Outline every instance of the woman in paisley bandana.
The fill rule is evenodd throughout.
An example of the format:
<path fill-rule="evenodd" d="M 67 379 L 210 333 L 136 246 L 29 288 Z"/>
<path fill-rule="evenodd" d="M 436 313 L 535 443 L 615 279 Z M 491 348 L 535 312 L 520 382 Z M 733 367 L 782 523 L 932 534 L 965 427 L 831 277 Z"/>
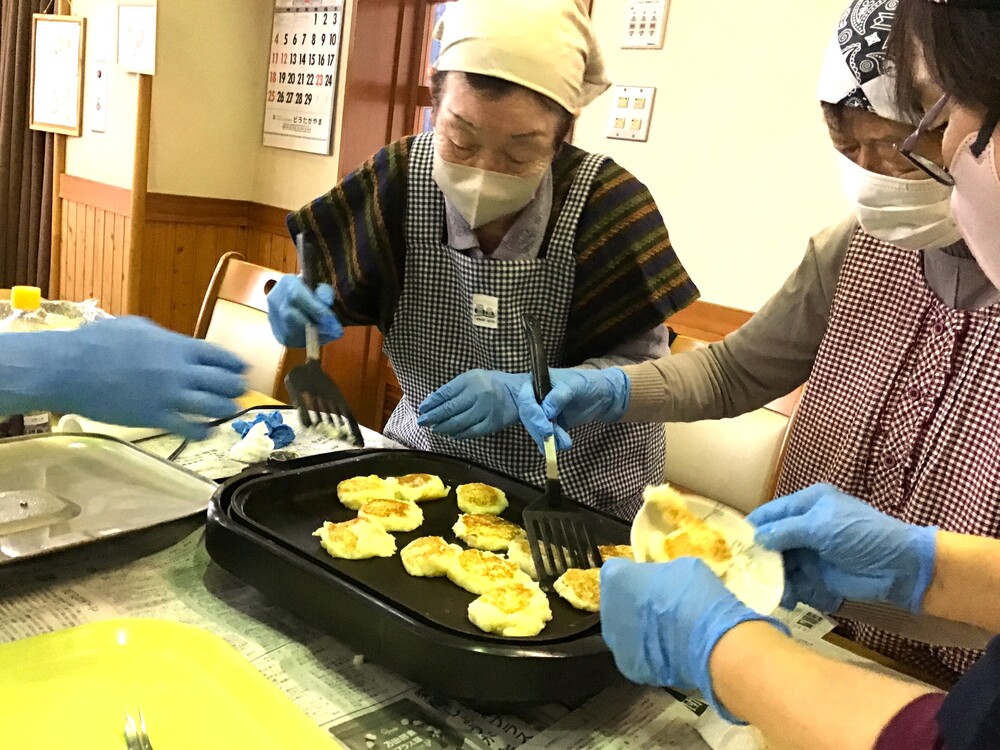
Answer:
<path fill-rule="evenodd" d="M 542 409 L 526 400 L 521 405 L 521 419 L 538 440 L 557 418 L 572 427 L 578 419 L 690 421 L 731 417 L 756 409 L 809 381 L 790 434 L 776 494 L 787 495 L 819 483 L 829 484 L 907 523 L 1000 538 L 1000 392 L 1000 291 L 977 263 L 950 213 L 951 191 L 916 168 L 897 148 L 941 94 L 932 84 L 914 88 L 919 112 L 898 105 L 886 59 L 886 44 L 898 4 L 896 0 L 855 0 L 841 19 L 826 54 L 818 92 L 855 215 L 814 237 L 799 268 L 748 323 L 722 341 L 695 351 L 634 366 L 568 374 L 553 371 L 553 390 Z M 939 646 L 940 632 L 921 623 L 901 637 L 888 612 L 842 611 L 844 634 L 951 684 L 981 657 L 981 650 Z M 914 154 L 940 166 L 943 127 L 936 121 L 915 143 Z"/>

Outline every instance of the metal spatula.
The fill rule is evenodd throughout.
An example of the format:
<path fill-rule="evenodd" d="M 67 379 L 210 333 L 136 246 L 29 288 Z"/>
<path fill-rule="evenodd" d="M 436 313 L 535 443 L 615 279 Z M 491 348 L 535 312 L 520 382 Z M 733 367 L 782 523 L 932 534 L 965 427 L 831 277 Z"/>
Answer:
<path fill-rule="evenodd" d="M 307 361 L 287 374 L 285 383 L 293 404 L 297 408 L 302 425 L 307 428 L 317 424 L 325 424 L 340 439 L 360 447 L 365 445 L 359 426 L 346 400 L 338 387 L 323 370 L 320 361 L 320 349 L 318 333 L 314 325 L 307 325 L 305 329 Z M 318 278 L 319 255 L 317 249 L 300 233 L 295 239 L 304 283 L 311 289 L 315 289 Z"/>
<path fill-rule="evenodd" d="M 599 567 L 601 563 L 600 554 L 589 532 L 585 515 L 571 504 L 564 502 L 559 478 L 554 437 L 550 436 L 545 442 L 546 470 L 547 478 L 544 494 L 525 509 L 522 516 L 540 586 L 546 591 L 552 591 L 555 580 L 569 568 L 586 568 Z M 540 325 L 536 317 L 529 313 L 523 313 L 522 320 L 530 351 L 532 379 L 536 398 L 540 404 L 551 389 L 546 353 L 542 342 Z"/>

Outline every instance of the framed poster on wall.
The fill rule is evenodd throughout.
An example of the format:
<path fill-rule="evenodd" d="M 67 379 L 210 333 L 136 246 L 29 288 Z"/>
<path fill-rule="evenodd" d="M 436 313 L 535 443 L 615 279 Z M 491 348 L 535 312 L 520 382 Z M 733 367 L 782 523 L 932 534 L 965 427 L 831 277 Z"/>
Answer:
<path fill-rule="evenodd" d="M 30 128 L 72 136 L 80 136 L 83 110 L 83 64 L 85 52 L 85 37 L 86 19 L 81 17 L 35 14 L 32 18 L 32 47 L 30 93 Z"/>
<path fill-rule="evenodd" d="M 128 72 L 151 75 L 155 74 L 156 42 L 156 25 L 157 9 L 155 3 L 148 2 L 121 2 L 118 7 L 118 27 L 117 58 L 118 64 Z"/>
<path fill-rule="evenodd" d="M 267 76 L 263 145 L 328 155 L 331 151 L 340 53 L 344 23 L 344 0 L 275 0 Z"/>

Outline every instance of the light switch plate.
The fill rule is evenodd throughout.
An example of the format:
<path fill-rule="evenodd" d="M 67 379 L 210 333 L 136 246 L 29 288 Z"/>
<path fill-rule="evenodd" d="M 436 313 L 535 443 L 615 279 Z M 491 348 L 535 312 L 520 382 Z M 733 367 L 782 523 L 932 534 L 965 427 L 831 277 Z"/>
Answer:
<path fill-rule="evenodd" d="M 607 132 L 607 138 L 646 142 L 648 139 L 651 115 L 656 91 L 655 87 L 623 86 L 615 86 L 612 90 L 612 105 Z"/>
<path fill-rule="evenodd" d="M 90 128 L 92 132 L 102 133 L 106 132 L 109 82 L 110 68 L 105 57 L 94 60 L 94 68 L 91 78 L 90 84 L 92 92 L 92 100 L 90 116 Z"/>
<path fill-rule="evenodd" d="M 669 0 L 627 0 L 625 7 L 623 33 L 621 47 L 625 49 L 663 49 L 666 18 L 669 7 Z"/>

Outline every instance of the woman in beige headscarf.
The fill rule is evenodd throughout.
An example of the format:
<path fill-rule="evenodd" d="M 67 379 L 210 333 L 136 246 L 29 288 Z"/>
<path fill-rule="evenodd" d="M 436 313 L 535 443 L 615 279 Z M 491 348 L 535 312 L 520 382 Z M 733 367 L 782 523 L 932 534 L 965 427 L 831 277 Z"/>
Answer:
<path fill-rule="evenodd" d="M 528 378 L 528 352 L 521 326 L 521 313 L 531 312 L 539 319 L 551 366 L 580 367 L 635 363 L 668 353 L 663 320 L 695 299 L 697 291 L 674 254 L 659 212 L 647 188 L 610 159 L 588 153 L 563 142 L 578 111 L 609 86 L 589 18 L 576 0 L 461 0 L 449 6 L 434 34 L 442 46 L 432 76 L 434 131 L 390 144 L 331 191 L 289 217 L 290 232 L 303 234 L 324 251 L 328 283 L 311 293 L 297 277 L 285 277 L 268 296 L 274 335 L 288 346 L 303 346 L 303 322 L 313 320 L 330 341 L 340 335 L 340 325 L 378 325 L 404 395 L 386 427 L 385 434 L 410 446 L 468 458 L 541 486 L 544 466 L 530 438 L 519 424 L 515 395 Z M 663 478 L 664 445 L 661 425 L 587 425 L 574 432 L 574 446 L 561 465 L 564 486 L 570 496 L 624 516 L 635 513 L 643 486 Z"/>

